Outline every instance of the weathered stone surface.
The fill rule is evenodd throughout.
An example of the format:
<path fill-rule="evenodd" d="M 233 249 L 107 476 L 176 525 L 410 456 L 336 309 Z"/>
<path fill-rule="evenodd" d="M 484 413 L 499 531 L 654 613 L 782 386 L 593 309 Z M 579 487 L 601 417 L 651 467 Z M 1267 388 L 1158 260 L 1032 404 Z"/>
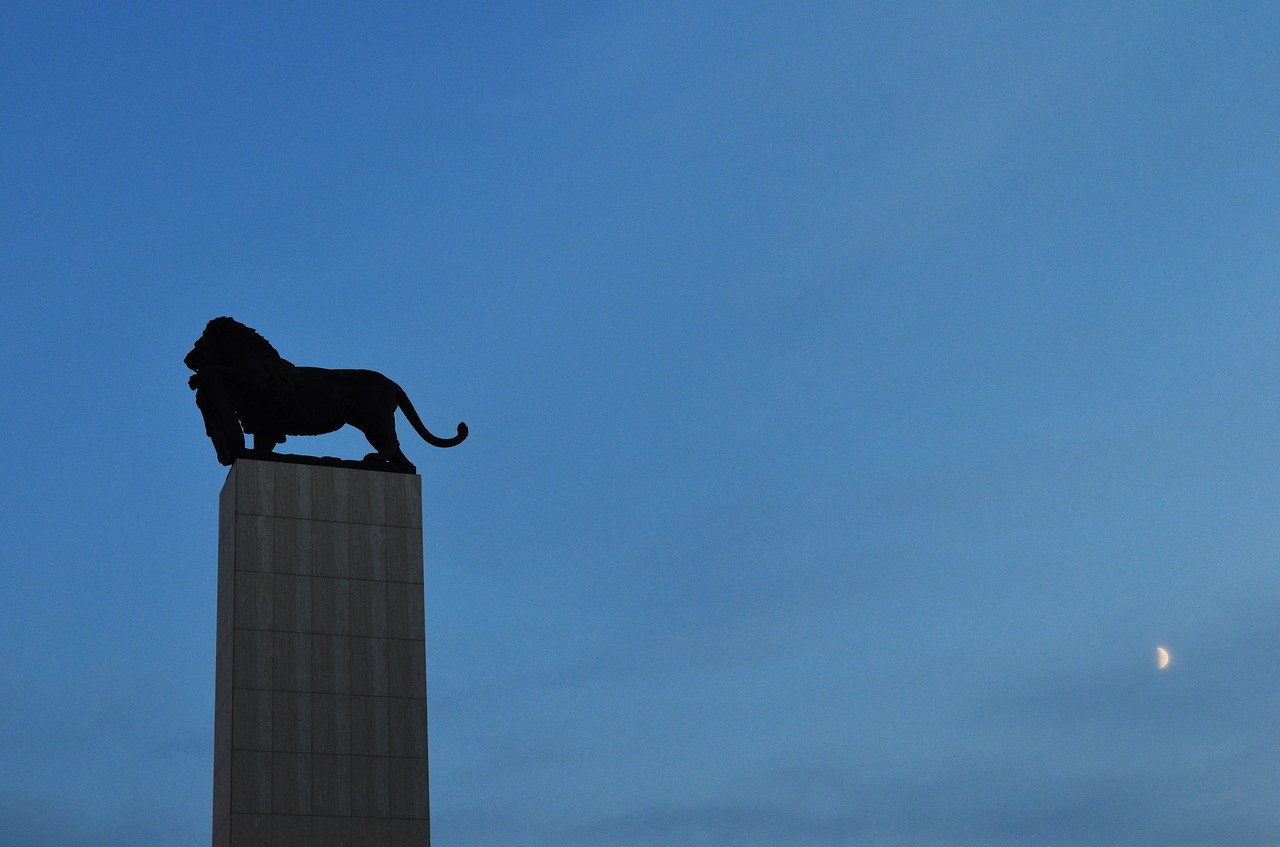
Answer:
<path fill-rule="evenodd" d="M 389 752 L 390 756 L 427 758 L 426 708 L 425 698 L 405 698 L 393 697 L 388 700 Z"/>
<path fill-rule="evenodd" d="M 240 459 L 232 467 L 220 498 L 217 594 L 218 599 L 214 767 L 214 847 L 317 845 L 429 845 L 420 477 L 410 474 Z"/>

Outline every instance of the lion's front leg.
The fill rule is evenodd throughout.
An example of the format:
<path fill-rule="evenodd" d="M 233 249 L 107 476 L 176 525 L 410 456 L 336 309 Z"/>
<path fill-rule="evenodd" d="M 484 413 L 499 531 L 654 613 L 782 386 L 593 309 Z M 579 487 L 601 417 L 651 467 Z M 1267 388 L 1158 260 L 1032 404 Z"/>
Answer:
<path fill-rule="evenodd" d="M 232 393 L 218 368 L 209 368 L 198 372 L 189 379 L 189 386 L 196 391 L 196 403 L 203 416 L 207 434 L 214 445 L 218 460 L 223 465 L 231 465 L 244 450 L 244 438 L 240 423 L 236 415 Z"/>
<path fill-rule="evenodd" d="M 253 451 L 261 453 L 271 453 L 277 444 L 285 442 L 285 437 L 272 434 L 260 433 L 253 433 Z"/>

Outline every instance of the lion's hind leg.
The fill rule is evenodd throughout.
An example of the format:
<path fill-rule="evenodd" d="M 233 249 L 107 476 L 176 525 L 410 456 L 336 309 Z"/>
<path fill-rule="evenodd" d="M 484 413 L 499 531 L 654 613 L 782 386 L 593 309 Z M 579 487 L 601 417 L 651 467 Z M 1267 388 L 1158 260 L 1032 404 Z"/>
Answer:
<path fill-rule="evenodd" d="M 402 451 L 395 431 L 394 417 L 385 424 L 380 423 L 376 424 L 356 425 L 376 451 L 363 457 L 365 462 L 384 463 L 416 471 L 416 468 Z"/>

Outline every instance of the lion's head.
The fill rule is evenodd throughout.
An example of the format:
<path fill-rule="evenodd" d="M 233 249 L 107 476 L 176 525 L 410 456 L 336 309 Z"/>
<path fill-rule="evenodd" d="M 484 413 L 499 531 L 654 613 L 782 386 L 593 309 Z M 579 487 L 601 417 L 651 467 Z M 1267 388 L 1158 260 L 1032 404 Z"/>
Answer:
<path fill-rule="evenodd" d="M 252 364 L 272 369 L 293 367 L 291 363 L 283 359 L 271 344 L 256 331 L 230 317 L 222 316 L 209 321 L 202 335 L 184 359 L 184 364 L 195 372 L 211 365 L 231 366 Z"/>

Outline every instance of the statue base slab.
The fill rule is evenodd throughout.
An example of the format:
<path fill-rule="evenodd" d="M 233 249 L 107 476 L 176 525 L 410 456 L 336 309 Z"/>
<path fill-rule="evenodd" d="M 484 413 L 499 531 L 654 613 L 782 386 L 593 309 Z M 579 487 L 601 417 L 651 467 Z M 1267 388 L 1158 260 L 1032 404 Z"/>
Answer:
<path fill-rule="evenodd" d="M 328 456 L 313 456 L 297 454 L 245 451 L 240 457 L 247 460 L 318 466 L 347 468 L 406 474 L 416 474 L 416 466 L 372 460 L 354 460 Z"/>

